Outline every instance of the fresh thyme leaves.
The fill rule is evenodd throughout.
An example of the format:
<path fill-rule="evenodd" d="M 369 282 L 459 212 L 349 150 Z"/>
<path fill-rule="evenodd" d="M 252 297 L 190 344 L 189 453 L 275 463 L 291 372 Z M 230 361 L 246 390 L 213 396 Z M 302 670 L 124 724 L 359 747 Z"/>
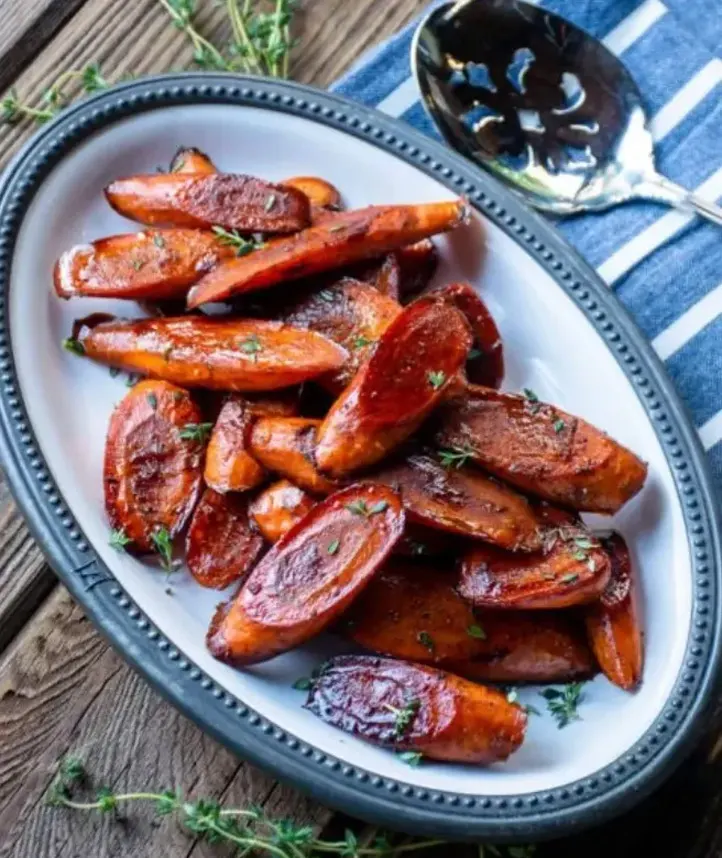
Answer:
<path fill-rule="evenodd" d="M 486 639 L 486 634 L 484 630 L 479 624 L 473 624 L 468 626 L 466 631 L 469 636 L 473 638 L 482 640 Z"/>
<path fill-rule="evenodd" d="M 363 336 L 358 336 L 360 337 L 355 338 L 352 344 L 354 349 L 358 349 L 362 348 L 367 345 L 369 345 L 372 341 Z"/>
<path fill-rule="evenodd" d="M 115 378 L 119 375 L 121 371 L 119 367 L 109 367 L 109 374 L 111 378 Z"/>
<path fill-rule="evenodd" d="M 155 233 L 153 237 L 153 242 L 157 247 L 161 248 L 165 248 L 165 240 L 159 233 Z"/>
<path fill-rule="evenodd" d="M 229 231 L 220 226 L 213 226 L 212 230 L 222 245 L 235 247 L 237 256 L 241 257 L 261 248 L 264 246 L 264 242 L 251 238 L 245 238 L 235 229 Z"/>
<path fill-rule="evenodd" d="M 313 680 L 309 677 L 302 677 L 293 682 L 292 688 L 296 690 L 310 690 L 313 686 Z"/>
<path fill-rule="evenodd" d="M 421 763 L 423 756 L 420 752 L 409 751 L 397 752 L 397 757 L 403 762 L 410 766 L 415 767 Z M 393 851 L 388 853 L 381 853 L 384 854 L 393 854 Z"/>
<path fill-rule="evenodd" d="M 173 564 L 172 560 L 173 546 L 169 531 L 166 527 L 160 526 L 151 535 L 151 540 L 157 553 L 159 554 L 163 568 L 169 572 L 173 570 Z"/>
<path fill-rule="evenodd" d="M 62 343 L 63 348 L 72 353 L 81 356 L 85 355 L 85 349 L 82 343 L 74 337 L 65 338 Z"/>
<path fill-rule="evenodd" d="M 126 380 L 126 386 L 131 388 L 137 384 L 140 379 L 139 375 L 135 373 L 129 373 Z"/>
<path fill-rule="evenodd" d="M 542 715 L 541 714 L 538 709 L 530 704 L 525 704 L 519 703 L 518 693 L 518 689 L 512 686 L 507 689 L 507 694 L 506 696 L 509 703 L 518 703 L 527 714 L 532 714 L 538 716 Z"/>
<path fill-rule="evenodd" d="M 388 501 L 380 501 L 368 507 L 364 500 L 357 500 L 345 505 L 347 510 L 355 514 L 368 518 L 375 514 L 385 511 L 388 507 Z"/>
<path fill-rule="evenodd" d="M 263 347 L 257 334 L 252 334 L 238 344 L 241 351 L 250 356 L 253 363 L 257 362 L 258 353 L 262 351 Z"/>
<path fill-rule="evenodd" d="M 557 434 L 561 433 L 565 427 L 565 423 L 561 418 L 557 418 L 553 423 L 553 428 Z"/>
<path fill-rule="evenodd" d="M 564 584 L 571 584 L 577 582 L 579 579 L 579 575 L 575 573 L 570 573 L 565 575 L 560 578 L 560 582 Z"/>
<path fill-rule="evenodd" d="M 482 351 L 477 348 L 473 348 L 468 351 L 467 360 L 473 360 L 477 359 L 483 355 Z"/>
<path fill-rule="evenodd" d="M 417 635 L 418 642 L 433 654 L 435 647 L 434 641 L 429 633 L 425 631 L 420 631 Z"/>
<path fill-rule="evenodd" d="M 132 539 L 127 536 L 122 528 L 120 528 L 111 530 L 109 541 L 110 547 L 117 551 L 125 551 L 127 545 L 131 543 Z"/>
<path fill-rule="evenodd" d="M 448 449 L 438 449 L 439 459 L 443 467 L 448 468 L 453 467 L 459 469 L 465 465 L 469 458 L 473 456 L 473 451 L 467 447 L 460 447 L 456 446 Z"/>
<path fill-rule="evenodd" d="M 323 300 L 331 303 L 334 299 L 334 293 L 328 289 L 324 289 L 319 292 L 319 297 Z"/>
<path fill-rule="evenodd" d="M 189 440 L 203 442 L 207 440 L 211 433 L 213 428 L 213 423 L 207 422 L 205 423 L 186 423 L 179 431 L 179 437 L 183 440 Z"/>
<path fill-rule="evenodd" d="M 536 393 L 531 388 L 523 388 L 523 394 L 528 403 L 527 405 L 528 409 L 532 414 L 536 414 L 541 408 L 541 403 Z"/>
<path fill-rule="evenodd" d="M 147 400 L 152 409 L 156 411 L 158 403 L 157 397 L 154 393 L 149 393 L 147 396 Z"/>
<path fill-rule="evenodd" d="M 330 555 L 334 555 L 337 553 L 340 546 L 340 540 L 337 538 L 332 541 L 327 547 L 327 553 Z"/>
<path fill-rule="evenodd" d="M 386 703 L 382 704 L 384 708 L 391 712 L 394 716 L 394 736 L 399 739 L 406 733 L 412 724 L 420 707 L 420 700 L 417 698 L 412 698 L 406 702 L 402 708 L 395 707 Z"/>
<path fill-rule="evenodd" d="M 583 700 L 583 683 L 570 683 L 561 689 L 551 688 L 544 689 L 541 694 L 547 702 L 547 708 L 555 719 L 560 730 L 576 720 L 582 720 L 578 712 L 578 706 Z"/>
<path fill-rule="evenodd" d="M 131 262 L 133 268 L 137 271 L 141 270 L 144 265 L 145 264 L 143 260 L 135 259 L 134 258 Z"/>
<path fill-rule="evenodd" d="M 446 380 L 446 374 L 442 371 L 431 371 L 431 370 L 427 372 L 427 378 L 430 384 L 434 390 L 438 390 L 442 387 Z"/>

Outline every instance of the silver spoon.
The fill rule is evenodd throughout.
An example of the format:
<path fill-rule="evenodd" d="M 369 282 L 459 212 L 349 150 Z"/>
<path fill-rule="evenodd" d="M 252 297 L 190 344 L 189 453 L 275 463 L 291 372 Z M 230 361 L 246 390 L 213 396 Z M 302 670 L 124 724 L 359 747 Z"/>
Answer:
<path fill-rule="evenodd" d="M 638 87 L 622 63 L 600 42 L 562 18 L 521 0 L 463 0 L 435 8 L 418 27 L 411 48 L 411 63 L 426 108 L 448 143 L 517 189 L 537 208 L 562 215 L 588 210 L 600 210 L 636 198 L 649 199 L 697 213 L 722 226 L 722 207 L 701 198 L 663 177 L 655 169 L 652 138 Z"/>

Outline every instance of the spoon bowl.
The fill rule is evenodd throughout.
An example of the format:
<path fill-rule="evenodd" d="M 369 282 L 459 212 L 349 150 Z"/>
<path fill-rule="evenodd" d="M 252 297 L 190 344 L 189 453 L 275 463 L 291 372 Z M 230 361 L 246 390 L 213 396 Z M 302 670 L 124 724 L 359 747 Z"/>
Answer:
<path fill-rule="evenodd" d="M 412 66 L 426 109 L 449 144 L 519 191 L 534 207 L 560 215 L 605 208 L 636 198 L 650 199 L 697 212 L 722 226 L 722 208 L 699 198 L 660 175 L 655 169 L 653 143 L 640 91 L 624 65 L 602 43 L 564 19 L 521 0 L 465 0 L 436 7 L 418 26 L 411 49 Z"/>

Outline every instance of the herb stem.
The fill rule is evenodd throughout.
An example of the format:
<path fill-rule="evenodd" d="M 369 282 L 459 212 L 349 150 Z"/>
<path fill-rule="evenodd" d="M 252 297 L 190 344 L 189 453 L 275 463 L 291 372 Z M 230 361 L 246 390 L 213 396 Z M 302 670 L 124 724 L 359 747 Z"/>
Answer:
<path fill-rule="evenodd" d="M 176 26 L 184 32 L 190 39 L 197 54 L 202 55 L 206 53 L 212 57 L 213 61 L 218 69 L 229 70 L 227 61 L 213 44 L 196 31 L 189 19 L 180 14 L 167 0 L 157 0 L 168 13 Z"/>
<path fill-rule="evenodd" d="M 261 62 L 255 47 L 249 36 L 246 26 L 246 22 L 248 15 L 248 0 L 244 4 L 242 12 L 238 9 L 237 0 L 227 0 L 227 10 L 233 31 L 234 37 L 239 45 L 243 44 L 247 50 L 247 54 L 244 58 L 247 72 L 251 70 L 251 65 L 259 73 L 263 72 Z"/>

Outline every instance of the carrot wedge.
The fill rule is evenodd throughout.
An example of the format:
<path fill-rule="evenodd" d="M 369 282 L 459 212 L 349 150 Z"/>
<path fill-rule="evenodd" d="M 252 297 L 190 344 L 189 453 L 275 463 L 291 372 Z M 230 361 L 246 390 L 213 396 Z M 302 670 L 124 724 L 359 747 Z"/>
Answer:
<path fill-rule="evenodd" d="M 217 589 L 222 589 L 245 578 L 250 571 L 263 550 L 263 540 L 260 535 L 252 530 L 249 522 L 247 497 L 239 495 L 223 495 L 206 488 L 195 510 L 189 526 L 186 541 L 186 561 L 191 574 L 201 586 Z"/>
<path fill-rule="evenodd" d="M 269 486 L 254 498 L 249 507 L 249 513 L 259 531 L 265 540 L 273 544 L 283 536 L 309 512 L 316 502 L 309 494 L 286 480 L 281 480 Z"/>
<path fill-rule="evenodd" d="M 442 407 L 436 439 L 441 446 L 466 448 L 475 462 L 496 476 L 532 494 L 580 511 L 613 513 L 642 489 L 648 468 L 635 454 L 592 425 L 553 406 L 539 402 L 534 396 L 524 397 L 498 392 L 488 388 L 470 385 L 460 396 L 450 400 Z"/>
<path fill-rule="evenodd" d="M 315 458 L 320 469 L 333 476 L 339 476 L 376 463 L 414 432 L 440 401 L 464 362 L 471 343 L 471 336 L 466 322 L 456 309 L 434 297 L 423 297 L 406 307 L 382 334 L 374 351 L 330 410 L 319 431 Z"/>
<path fill-rule="evenodd" d="M 83 326 L 78 333 L 78 342 L 87 356 L 102 363 L 186 386 L 235 391 L 265 391 L 291 386 L 340 368 L 346 360 L 346 351 L 316 332 L 299 330 L 276 322 L 214 319 L 197 316 L 188 317 L 109 321 L 91 327 Z"/>
<path fill-rule="evenodd" d="M 294 232 L 304 228 L 310 224 L 310 204 L 307 196 L 294 188 L 272 184 L 258 178 L 242 175 L 214 173 L 208 174 L 169 173 L 152 175 L 141 175 L 118 179 L 105 188 L 106 199 L 119 214 L 142 223 L 178 227 L 210 228 L 216 226 L 248 232 L 283 233 Z"/>
<path fill-rule="evenodd" d="M 232 295 L 265 288 L 286 280 L 297 279 L 381 255 L 395 248 L 453 228 L 464 222 L 468 216 L 465 204 L 459 201 L 403 206 L 375 206 L 331 215 L 321 223 L 286 239 L 275 241 L 244 257 L 230 261 L 204 277 L 188 294 L 188 307 L 193 308 L 205 303 L 225 300 Z"/>
<path fill-rule="evenodd" d="M 337 618 L 369 582 L 403 533 L 404 513 L 398 496 L 384 488 L 359 484 L 340 491 L 318 504 L 272 547 L 248 578 L 234 601 L 219 608 L 212 621 L 207 637 L 207 644 L 212 654 L 221 660 L 240 665 L 260 662 L 300 645 L 317 634 Z"/>
<path fill-rule="evenodd" d="M 509 488 L 471 468 L 444 467 L 439 460 L 422 453 L 414 453 L 397 463 L 373 472 L 368 479 L 394 488 L 401 493 L 409 521 L 468 537 L 480 539 L 511 551 L 532 551 L 541 549 L 540 522 L 526 499 Z"/>
<path fill-rule="evenodd" d="M 150 301 L 184 298 L 190 286 L 204 274 L 224 260 L 236 257 L 234 249 L 222 243 L 213 232 L 179 228 L 167 230 L 152 230 L 113 236 L 73 247 L 61 255 L 54 268 L 54 286 L 60 298 L 83 297 L 103 297 Z"/>
<path fill-rule="evenodd" d="M 518 704 L 509 702 L 502 692 L 426 666 L 367 656 L 339 656 L 326 663 L 312 683 L 306 707 L 324 721 L 370 743 L 394 748 L 398 751 L 416 752 L 429 759 L 474 764 L 487 764 L 504 760 L 522 744 L 527 722 L 527 714 Z"/>
<path fill-rule="evenodd" d="M 339 624 L 339 631 L 365 649 L 380 655 L 437 666 L 467 678 L 498 682 L 559 682 L 592 675 L 594 663 L 580 618 L 567 611 L 512 612 L 475 610 L 457 593 L 455 574 L 439 568 L 391 559 L 353 604 Z"/>
<path fill-rule="evenodd" d="M 219 172 L 207 154 L 194 147 L 182 147 L 177 150 L 170 163 L 169 173 L 184 174 L 192 173 L 199 174 L 213 174 Z"/>
<path fill-rule="evenodd" d="M 248 438 L 254 418 L 251 409 L 239 398 L 235 397 L 227 400 L 223 405 L 213 428 L 206 452 L 204 479 L 207 486 L 219 493 L 247 491 L 262 483 L 265 477 L 265 470 L 250 453 L 248 449 Z"/>
<path fill-rule="evenodd" d="M 185 526 L 201 490 L 204 445 L 194 438 L 184 438 L 181 431 L 188 425 L 198 425 L 202 413 L 186 391 L 162 381 L 143 381 L 135 386 L 114 409 L 108 429 L 103 468 L 105 507 L 111 527 L 128 541 L 127 550 L 140 553 L 150 553 L 158 550 L 159 540 L 172 540 Z"/>
<path fill-rule="evenodd" d="M 594 601 L 603 592 L 609 580 L 611 569 L 609 557 L 597 539 L 573 516 L 561 510 L 542 505 L 537 510 L 545 529 L 543 535 L 544 545 L 541 551 L 524 554 L 503 551 L 490 545 L 475 544 L 462 559 L 459 593 L 475 606 L 498 609 L 540 609 L 563 608 Z"/>
<path fill-rule="evenodd" d="M 585 610 L 587 633 L 592 649 L 603 672 L 611 682 L 625 690 L 632 691 L 638 686 L 642 673 L 643 651 L 642 635 L 638 615 L 638 583 L 627 545 L 619 534 L 615 533 L 601 541 L 611 560 L 612 570 L 610 580 L 599 601 L 588 606 Z"/>
<path fill-rule="evenodd" d="M 322 209 L 341 210 L 341 195 L 337 188 L 329 182 L 319 177 L 311 176 L 299 176 L 282 180 L 281 185 L 294 188 L 305 194 L 310 200 L 312 207 L 317 207 Z"/>

